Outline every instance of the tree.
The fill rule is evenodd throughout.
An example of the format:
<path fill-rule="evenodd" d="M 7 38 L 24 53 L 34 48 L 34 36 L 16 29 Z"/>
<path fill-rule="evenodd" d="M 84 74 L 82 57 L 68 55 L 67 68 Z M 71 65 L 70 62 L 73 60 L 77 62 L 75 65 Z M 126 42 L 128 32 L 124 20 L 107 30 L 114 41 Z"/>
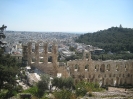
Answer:
<path fill-rule="evenodd" d="M 52 82 L 52 85 L 57 87 L 61 89 L 65 88 L 70 89 L 74 86 L 74 83 L 72 78 L 71 77 L 65 78 L 61 78 L 63 77 L 59 78 L 55 77 Z"/>
<path fill-rule="evenodd" d="M 8 90 L 7 93 L 9 97 L 13 95 L 14 95 L 13 90 L 16 90 L 17 84 L 16 80 L 16 76 L 18 73 L 19 72 L 16 60 L 14 59 L 16 58 L 14 58 L 9 55 L 5 55 L 1 54 L 0 57 L 0 92 L 3 90 Z"/>
<path fill-rule="evenodd" d="M 38 93 L 37 91 L 38 95 L 39 98 L 42 97 L 46 90 L 48 90 L 48 86 L 50 79 L 51 78 L 47 75 L 43 75 L 42 74 L 41 79 L 42 80 L 37 83 Z"/>

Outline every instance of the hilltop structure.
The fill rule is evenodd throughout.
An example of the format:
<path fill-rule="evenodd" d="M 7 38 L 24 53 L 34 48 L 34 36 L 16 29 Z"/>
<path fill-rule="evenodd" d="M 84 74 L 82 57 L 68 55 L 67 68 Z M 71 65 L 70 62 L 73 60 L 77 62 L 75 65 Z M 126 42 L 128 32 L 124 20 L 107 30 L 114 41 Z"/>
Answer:
<path fill-rule="evenodd" d="M 98 83 L 102 86 L 112 86 L 129 85 L 133 85 L 133 60 L 110 60 L 104 61 L 100 60 L 96 61 L 91 59 L 91 53 L 87 51 L 84 51 L 82 59 L 69 61 L 65 64 L 65 63 L 58 62 L 57 59 L 58 55 L 57 46 L 58 45 L 54 44 L 52 46 L 47 43 L 40 41 L 42 42 L 29 42 L 28 44 L 24 45 L 23 46 L 23 62 L 28 65 L 39 69 L 45 73 L 51 75 L 51 76 L 55 76 L 59 75 L 63 77 L 67 77 L 72 76 L 70 77 L 74 78 L 75 84 L 76 82 L 84 80 L 90 82 Z"/>

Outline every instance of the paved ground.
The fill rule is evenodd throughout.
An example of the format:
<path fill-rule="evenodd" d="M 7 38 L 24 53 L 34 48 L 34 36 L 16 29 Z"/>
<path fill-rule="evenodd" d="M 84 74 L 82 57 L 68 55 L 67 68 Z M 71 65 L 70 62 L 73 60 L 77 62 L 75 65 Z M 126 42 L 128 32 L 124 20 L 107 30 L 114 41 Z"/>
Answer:
<path fill-rule="evenodd" d="M 110 87 L 109 86 L 108 91 L 98 92 L 92 92 L 93 97 L 89 97 L 89 93 L 86 94 L 88 95 L 86 95 L 82 98 L 78 98 L 81 99 L 133 99 L 133 89 L 129 89 L 125 90 L 124 88 L 118 88 Z"/>

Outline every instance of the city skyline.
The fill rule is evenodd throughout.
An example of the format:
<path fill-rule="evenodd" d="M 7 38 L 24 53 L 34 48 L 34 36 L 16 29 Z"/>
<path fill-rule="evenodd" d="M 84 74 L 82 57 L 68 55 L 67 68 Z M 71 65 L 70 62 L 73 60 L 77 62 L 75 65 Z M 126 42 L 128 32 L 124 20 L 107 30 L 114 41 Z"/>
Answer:
<path fill-rule="evenodd" d="M 124 27 L 131 28 L 133 28 L 133 22 L 132 24 L 133 16 L 133 11 L 132 13 L 133 5 L 132 7 L 133 1 L 131 0 L 81 0 L 52 0 L 5 0 L 1 0 L 0 12 L 1 16 L 0 21 L 1 25 L 5 24 L 8 27 L 7 30 L 20 31 L 32 31 L 53 32 L 83 32 L 81 33 L 88 32 L 93 32 L 109 28 L 113 26 L 119 26 L 120 24 Z"/>

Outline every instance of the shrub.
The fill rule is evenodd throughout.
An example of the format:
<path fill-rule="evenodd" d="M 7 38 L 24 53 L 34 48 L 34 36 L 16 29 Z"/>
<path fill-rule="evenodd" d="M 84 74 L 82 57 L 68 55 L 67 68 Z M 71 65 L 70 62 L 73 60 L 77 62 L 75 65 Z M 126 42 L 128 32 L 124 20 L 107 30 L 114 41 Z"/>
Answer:
<path fill-rule="evenodd" d="M 76 95 L 79 96 L 84 96 L 87 92 L 98 91 L 102 91 L 102 88 L 99 88 L 99 85 L 96 83 L 91 83 L 82 81 L 76 84 Z M 90 93 L 90 95 L 91 95 L 91 94 Z"/>
<path fill-rule="evenodd" d="M 66 89 L 60 91 L 58 91 L 60 92 L 56 91 L 53 93 L 55 97 L 55 99 L 74 99 L 75 95 L 74 97 L 74 93 L 73 95 L 72 92 L 69 90 L 64 90 Z"/>

